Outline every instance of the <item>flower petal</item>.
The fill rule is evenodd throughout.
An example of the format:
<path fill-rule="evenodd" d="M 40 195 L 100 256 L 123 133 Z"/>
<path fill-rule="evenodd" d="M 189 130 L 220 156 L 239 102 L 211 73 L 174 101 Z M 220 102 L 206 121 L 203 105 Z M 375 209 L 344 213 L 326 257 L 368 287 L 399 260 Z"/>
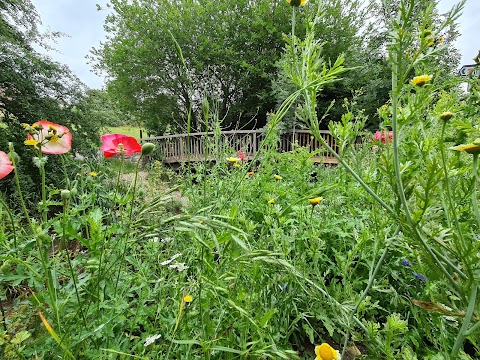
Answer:
<path fill-rule="evenodd" d="M 134 137 L 121 134 L 106 134 L 101 136 L 102 143 L 103 143 L 100 149 L 104 154 L 105 157 L 112 157 L 121 152 L 123 152 L 125 156 L 129 156 L 136 152 L 141 153 L 142 149 L 140 144 L 138 142 Z M 119 144 L 122 144 L 122 149 L 119 148 Z"/>
<path fill-rule="evenodd" d="M 55 141 L 49 141 L 43 145 L 42 145 L 41 149 L 42 153 L 47 154 L 63 154 L 69 152 L 71 148 L 72 136 L 72 134 L 68 132 L 69 133 L 64 133 L 63 136 Z"/>
<path fill-rule="evenodd" d="M 8 175 L 14 168 L 14 167 L 8 156 L 5 152 L 1 151 L 0 152 L 0 179 L 2 179 Z"/>
<path fill-rule="evenodd" d="M 450 148 L 450 150 L 461 151 L 465 151 L 465 152 L 474 154 L 475 153 L 480 153 L 480 145 L 472 144 L 464 144 L 456 146 Z"/>
<path fill-rule="evenodd" d="M 40 120 L 32 125 L 38 132 L 38 134 L 27 134 L 27 140 L 37 140 L 41 145 L 41 152 L 47 154 L 63 154 L 71 150 L 72 135 L 67 127 L 45 120 Z M 50 136 L 51 140 L 47 140 Z"/>

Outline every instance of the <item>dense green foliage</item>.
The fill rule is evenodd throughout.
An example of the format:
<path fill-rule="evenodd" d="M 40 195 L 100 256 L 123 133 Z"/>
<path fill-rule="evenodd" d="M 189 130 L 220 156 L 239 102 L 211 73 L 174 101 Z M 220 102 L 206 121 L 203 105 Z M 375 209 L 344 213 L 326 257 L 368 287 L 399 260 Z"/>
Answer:
<path fill-rule="evenodd" d="M 41 180 L 42 201 L 33 203 L 31 209 L 19 196 L 20 212 L 14 211 L 0 198 L 0 302 L 1 308 L 0 357 L 14 359 L 31 358 L 104 359 L 133 357 L 143 359 L 324 359 L 313 350 L 319 343 L 328 343 L 342 354 L 328 359 L 472 360 L 480 356 L 479 238 L 480 214 L 478 203 L 478 159 L 480 152 L 478 109 L 480 98 L 478 79 L 471 79 L 471 92 L 459 95 L 456 82 L 431 63 L 442 57 L 442 46 L 432 46 L 430 42 L 451 28 L 464 3 L 453 8 L 444 21 L 431 28 L 435 14 L 416 0 L 401 0 L 394 9 L 396 16 L 389 19 L 390 41 L 385 50 L 390 70 L 390 100 L 378 109 L 381 128 L 393 131 L 377 138 L 360 135 L 367 118 L 355 99 L 341 100 L 342 120 L 328 124 L 340 150 L 337 154 L 321 136 L 322 93 L 349 75 L 346 56 L 326 60 L 323 45 L 317 34 L 325 13 L 322 9 L 303 24 L 305 36 L 293 36 L 286 42 L 283 59 L 284 79 L 289 79 L 291 92 L 269 117 L 261 145 L 251 162 L 232 157 L 247 145 L 225 145 L 215 135 L 203 141 L 218 161 L 186 165 L 178 176 L 155 161 L 149 173 L 139 171 L 145 155 L 131 161 L 123 155 L 127 141 L 115 145 L 116 159 L 74 161 L 59 185 L 48 185 L 43 175 L 59 168 L 64 155 L 45 157 L 35 149 Z M 292 152 L 277 153 L 282 126 L 292 107 L 296 118 L 323 147 L 315 152 L 292 143 Z M 203 98 L 201 118 L 195 120 L 217 130 L 222 126 L 216 100 Z M 314 165 L 313 157 L 326 150 L 339 161 L 339 166 Z"/>
<path fill-rule="evenodd" d="M 21 125 L 23 123 L 31 124 L 41 119 L 45 119 L 68 126 L 74 135 L 73 146 L 75 153 L 90 154 L 95 151 L 99 140 L 99 132 L 101 127 L 126 119 L 116 108 L 115 104 L 104 92 L 97 90 L 86 91 L 85 87 L 72 73 L 67 67 L 53 61 L 46 55 L 36 50 L 39 46 L 50 50 L 47 41 L 60 35 L 55 33 L 43 34 L 38 29 L 40 19 L 35 9 L 29 0 L 9 0 L 0 2 L 0 149 L 8 152 L 10 141 L 22 160 L 18 165 L 21 175 L 21 181 L 26 189 L 32 189 L 31 197 L 33 201 L 37 193 L 39 181 L 38 172 L 32 161 L 30 154 L 23 144 L 26 135 Z M 12 176 L 0 182 L 0 190 L 13 199 L 17 199 Z M 58 185 L 61 180 L 58 172 L 50 171 L 48 175 L 48 180 Z M 71 161 L 70 156 L 64 161 Z"/>
<path fill-rule="evenodd" d="M 171 130 L 186 129 L 187 114 L 191 108 L 192 129 L 198 130 L 203 127 L 198 117 L 204 92 L 217 104 L 220 118 L 225 118 L 225 125 L 241 124 L 257 114 L 264 119 L 266 111 L 273 110 L 274 104 L 270 91 L 270 82 L 275 70 L 274 65 L 282 52 L 283 44 L 282 33 L 288 33 L 290 10 L 284 3 L 264 0 L 253 3 L 249 1 L 180 1 L 176 2 L 143 0 L 138 2 L 115 0 L 110 3 L 113 11 L 107 18 L 108 39 L 95 52 L 100 68 L 104 69 L 112 79 L 108 88 L 121 102 L 126 109 L 133 111 L 153 132 L 163 133 L 168 125 Z M 182 59 L 178 46 L 183 54 Z"/>
<path fill-rule="evenodd" d="M 273 110 L 292 89 L 283 71 L 288 55 L 284 53 L 284 35 L 291 33 L 289 18 L 292 10 L 282 0 L 253 2 L 243 1 L 179 1 L 175 2 L 146 0 L 137 2 L 116 0 L 109 3 L 112 12 L 107 18 L 107 40 L 92 53 L 98 67 L 111 77 L 107 91 L 119 101 L 121 108 L 131 113 L 144 123 L 151 133 L 186 132 L 188 119 L 193 130 L 204 130 L 201 117 L 201 100 L 205 95 L 213 102 L 225 127 L 262 127 L 265 123 L 267 113 Z M 376 127 L 380 121 L 375 110 L 388 101 L 391 82 L 386 48 L 391 30 L 388 20 L 398 7 L 398 1 L 373 1 L 366 3 L 362 1 L 327 0 L 310 2 L 308 6 L 296 9 L 296 35 L 302 37 L 305 31 L 305 23 L 313 20 L 318 13 L 315 36 L 323 45 L 323 56 L 327 62 L 335 60 L 340 54 L 344 54 L 346 66 L 355 69 L 334 85 L 329 85 L 319 94 L 318 110 L 321 115 L 337 100 L 330 110 L 329 120 L 339 121 L 343 109 L 338 99 L 353 99 L 368 117 L 367 126 Z M 434 38 L 432 47 L 442 47 L 445 55 L 436 63 L 432 63 L 432 72 L 441 71 L 445 80 L 451 77 L 458 64 L 458 53 L 452 45 L 457 36 L 456 27 L 453 23 Z M 430 6 L 432 24 L 421 24 L 435 32 L 442 19 L 432 1 L 418 1 L 412 17 L 417 21 L 422 10 Z M 287 117 L 285 127 L 295 125 L 292 116 Z"/>

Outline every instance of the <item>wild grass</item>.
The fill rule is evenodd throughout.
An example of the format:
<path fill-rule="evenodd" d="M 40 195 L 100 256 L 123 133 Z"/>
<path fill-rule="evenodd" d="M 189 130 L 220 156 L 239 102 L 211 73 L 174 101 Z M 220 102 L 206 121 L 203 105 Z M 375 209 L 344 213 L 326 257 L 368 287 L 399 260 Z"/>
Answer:
<path fill-rule="evenodd" d="M 108 359 L 112 358 L 171 359 L 321 359 L 314 346 L 324 343 L 339 351 L 329 358 L 402 359 L 478 359 L 478 230 L 480 226 L 476 190 L 479 142 L 455 150 L 469 149 L 470 153 L 455 153 L 448 148 L 460 134 L 476 137 L 478 130 L 471 122 L 473 104 L 479 103 L 476 91 L 462 101 L 452 85 L 435 82 L 434 76 L 421 86 L 412 81 L 411 62 L 426 63 L 434 54 L 429 49 L 425 28 L 418 35 L 409 17 L 412 1 L 401 1 L 390 50 L 393 70 L 392 102 L 380 110 L 382 131 L 392 129 L 392 142 L 364 136 L 361 144 L 356 143 L 364 117 L 350 107 L 342 121 L 330 127 L 341 149 L 338 167 L 313 166 L 309 149 L 296 146 L 292 152 L 278 154 L 279 124 L 294 102 L 300 101 L 295 113 L 321 142 L 315 102 L 319 92 L 345 72 L 341 58 L 330 67 L 321 61 L 321 48 L 308 28 L 305 40 L 295 38 L 286 48 L 292 55 L 289 74 L 298 88 L 270 118 L 262 145 L 253 162 L 225 160 L 243 148 L 232 148 L 220 154 L 216 163 L 199 162 L 177 175 L 156 162 L 149 172 L 150 188 L 138 180 L 140 159 L 134 160 L 131 182 L 120 181 L 126 170 L 120 145 L 118 159 L 77 164 L 79 171 L 64 181 L 65 188 L 57 188 L 42 181 L 42 200 L 37 211 L 12 212 L 4 201 L 0 210 L 0 265 L 2 326 L 0 348 L 3 358 L 41 358 Z M 406 59 L 403 49 L 421 36 L 416 59 Z M 211 125 L 218 117 L 204 103 L 204 122 Z M 40 172 L 45 171 L 44 161 L 38 160 Z M 166 190 L 153 193 L 151 186 Z M 454 19 L 457 9 L 446 20 Z M 59 161 L 53 155 L 47 161 Z M 313 204 L 308 200 L 322 197 Z"/>
<path fill-rule="evenodd" d="M 146 132 L 144 128 L 136 126 L 125 125 L 123 126 L 109 127 L 105 128 L 105 132 L 108 133 L 116 133 L 134 137 L 138 140 L 140 140 L 140 132 L 142 129 L 144 133 L 144 137 L 146 137 Z"/>

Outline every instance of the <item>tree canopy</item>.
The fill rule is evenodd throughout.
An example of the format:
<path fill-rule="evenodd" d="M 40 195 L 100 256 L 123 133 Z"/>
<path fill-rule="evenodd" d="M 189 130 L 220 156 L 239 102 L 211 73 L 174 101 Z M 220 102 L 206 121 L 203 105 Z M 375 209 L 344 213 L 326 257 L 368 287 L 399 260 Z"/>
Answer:
<path fill-rule="evenodd" d="M 106 20 L 107 39 L 91 54 L 98 71 L 105 71 L 109 78 L 108 92 L 117 100 L 123 109 L 142 121 L 152 133 L 162 134 L 166 131 L 185 131 L 187 118 L 191 118 L 192 130 L 203 130 L 201 119 L 201 103 L 205 95 L 214 104 L 225 127 L 241 127 L 254 119 L 248 126 L 260 126 L 264 124 L 266 113 L 273 110 L 289 89 L 289 85 L 283 82 L 281 71 L 285 34 L 290 34 L 292 9 L 285 0 L 261 0 L 254 2 L 243 0 L 225 0 L 220 2 L 209 0 L 135 0 L 112 0 L 106 5 L 112 9 Z M 296 36 L 303 37 L 305 22 L 312 20 L 317 12 L 322 12 L 321 20 L 315 25 L 317 38 L 323 43 L 323 58 L 333 62 L 341 53 L 346 57 L 345 66 L 356 69 L 348 73 L 343 80 L 325 89 L 318 97 L 319 112 L 326 110 L 334 99 L 355 98 L 355 102 L 370 118 L 370 126 L 376 123 L 376 109 L 389 100 L 390 74 L 386 49 L 390 37 L 386 20 L 395 9 L 396 0 L 381 1 L 313 0 L 296 10 Z M 442 69 L 446 77 L 455 66 L 455 50 L 450 46 L 457 34 L 455 28 L 445 30 L 442 38 L 451 55 L 435 66 L 435 70 Z M 429 10 L 435 12 L 436 3 L 422 0 L 414 7 L 417 13 Z M 339 119 L 342 109 L 338 102 L 331 110 L 331 119 Z M 428 24 L 435 33 L 435 23 Z"/>
<path fill-rule="evenodd" d="M 256 114 L 264 114 L 273 109 L 275 102 L 271 92 L 271 80 L 275 73 L 275 63 L 280 57 L 284 45 L 282 35 L 290 30 L 290 8 L 282 1 L 261 0 L 254 2 L 246 0 L 226 0 L 221 2 L 208 0 L 196 1 L 191 0 L 173 1 L 141 0 L 132 2 L 127 0 L 111 0 L 110 5 L 114 11 L 106 19 L 107 40 L 94 53 L 98 67 L 106 71 L 111 80 L 108 89 L 120 99 L 125 108 L 134 110 L 143 120 L 157 124 L 157 132 L 162 133 L 167 124 L 183 129 L 188 110 L 192 109 L 193 124 L 196 129 L 202 128 L 197 117 L 204 94 L 217 104 L 221 117 L 225 119 L 225 125 L 246 121 Z"/>

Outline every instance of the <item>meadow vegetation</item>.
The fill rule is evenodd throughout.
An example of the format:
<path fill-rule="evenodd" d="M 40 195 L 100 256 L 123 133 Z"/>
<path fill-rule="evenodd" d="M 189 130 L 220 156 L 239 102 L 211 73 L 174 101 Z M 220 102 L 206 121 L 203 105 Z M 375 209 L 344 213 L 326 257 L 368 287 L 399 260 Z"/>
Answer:
<path fill-rule="evenodd" d="M 368 116 L 356 100 L 341 99 L 341 120 L 329 123 L 317 104 L 323 91 L 357 69 L 347 68 L 343 55 L 330 62 L 324 59 L 316 28 L 325 15 L 321 3 L 291 0 L 291 31 L 282 54 L 283 73 L 291 91 L 267 118 L 264 138 L 254 160 L 246 161 L 243 148 L 217 148 L 213 138 L 205 138 L 205 146 L 221 161 L 186 164 L 176 173 L 158 161 L 154 143 L 139 144 L 132 135 L 114 133 L 101 136 L 96 156 L 75 157 L 75 131 L 65 122 L 31 121 L 24 124 L 17 139 L 0 148 L 0 183 L 8 190 L 0 195 L 0 357 L 7 359 L 315 359 L 319 360 L 348 359 L 475 359 L 480 355 L 479 242 L 480 215 L 477 202 L 480 82 L 470 76 L 470 92 L 461 92 L 455 79 L 448 80 L 431 64 L 442 55 L 442 47 L 436 45 L 441 33 L 456 21 L 465 2 L 454 7 L 441 23 L 432 25 L 433 5 L 419 9 L 413 0 L 393 2 L 387 58 L 391 69 L 390 99 L 377 109 L 380 122 L 376 134 L 365 131 Z M 290 115 L 339 161 L 339 166 L 315 165 L 312 160 L 316 153 L 295 144 L 292 152 L 277 152 L 280 135 Z M 206 131 L 222 128 L 217 103 L 204 94 L 198 121 Z M 317 6 L 302 22 L 303 36 L 296 36 L 297 15 L 307 6 Z M 327 125 L 337 141 L 337 149 L 331 149 L 323 139 L 319 130 Z M 172 37 L 183 70 L 189 69 L 181 45 Z M 20 122 L 13 114 L 5 113 L 3 121 Z M 186 114 L 187 130 L 191 129 L 191 111 Z M 24 170 L 30 172 L 30 182 L 21 177 Z M 139 171 L 148 172 L 147 178 L 139 177 Z"/>

